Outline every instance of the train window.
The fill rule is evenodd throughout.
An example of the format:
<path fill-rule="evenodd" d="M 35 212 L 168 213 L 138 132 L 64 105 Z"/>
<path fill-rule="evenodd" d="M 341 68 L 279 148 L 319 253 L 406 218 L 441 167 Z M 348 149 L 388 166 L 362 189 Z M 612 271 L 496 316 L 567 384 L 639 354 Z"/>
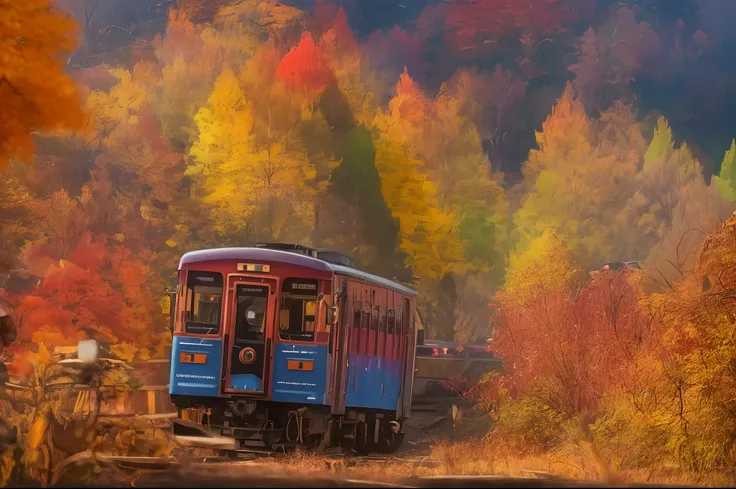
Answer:
<path fill-rule="evenodd" d="M 378 329 L 379 313 L 379 308 L 378 306 L 374 306 L 372 310 L 372 319 L 370 324 L 370 328 L 373 332 L 374 331 Z"/>
<path fill-rule="evenodd" d="M 222 304 L 223 282 L 222 274 L 213 272 L 188 271 L 187 276 L 187 283 L 185 297 L 184 333 L 192 334 L 219 334 Z"/>
<path fill-rule="evenodd" d="M 359 302 L 354 302 L 353 326 L 354 328 L 359 329 L 361 325 L 361 302 L 357 301 Z"/>
<path fill-rule="evenodd" d="M 388 334 L 394 334 L 395 328 L 395 312 L 393 309 L 389 309 L 388 312 Z"/>
<path fill-rule="evenodd" d="M 314 341 L 317 301 L 318 281 L 311 279 L 298 279 L 290 278 L 283 281 L 280 310 L 280 338 L 283 340 Z"/>
<path fill-rule="evenodd" d="M 402 330 L 403 325 L 402 324 L 402 319 L 403 315 L 402 312 L 402 308 L 401 304 L 398 308 L 396 320 L 396 334 L 400 336 L 401 335 L 403 331 Z"/>
<path fill-rule="evenodd" d="M 236 289 L 237 304 L 236 315 L 236 343 L 238 339 L 247 340 L 257 340 L 262 341 L 264 337 L 266 321 L 265 322 L 268 297 L 268 287 L 264 286 L 256 285 L 239 284 Z"/>
<path fill-rule="evenodd" d="M 370 314 L 371 308 L 370 304 L 364 303 L 363 306 L 363 317 L 361 327 L 367 329 L 369 328 L 370 322 Z"/>
<path fill-rule="evenodd" d="M 387 310 L 385 307 L 381 307 L 380 310 L 380 320 L 379 331 L 383 333 L 386 333 L 387 329 Z"/>

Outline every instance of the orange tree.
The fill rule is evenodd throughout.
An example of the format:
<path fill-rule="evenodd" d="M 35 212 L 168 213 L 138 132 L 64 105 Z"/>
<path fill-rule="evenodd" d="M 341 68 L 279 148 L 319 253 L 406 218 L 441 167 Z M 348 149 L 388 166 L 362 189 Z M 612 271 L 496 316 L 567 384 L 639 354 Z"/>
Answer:
<path fill-rule="evenodd" d="M 79 127 L 85 122 L 74 82 L 63 73 L 64 55 L 69 55 L 76 48 L 75 27 L 73 20 L 52 8 L 50 0 L 27 0 L 20 2 L 13 0 L 0 0 L 0 52 L 5 53 L 0 59 L 0 119 L 3 123 L 0 127 L 0 169 L 5 166 L 9 158 L 16 155 L 28 160 L 33 154 L 34 145 L 31 134 L 37 131 L 51 131 Z"/>

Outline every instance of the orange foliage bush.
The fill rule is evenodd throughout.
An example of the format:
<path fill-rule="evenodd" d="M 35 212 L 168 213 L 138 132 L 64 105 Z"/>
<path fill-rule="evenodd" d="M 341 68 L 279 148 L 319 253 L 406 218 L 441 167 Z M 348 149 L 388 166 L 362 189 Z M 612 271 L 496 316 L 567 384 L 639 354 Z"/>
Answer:
<path fill-rule="evenodd" d="M 75 346 L 80 340 L 92 337 L 104 344 L 127 344 L 143 359 L 162 354 L 166 336 L 156 334 L 154 327 L 158 319 L 153 313 L 157 304 L 157 296 L 148 289 L 146 282 L 150 270 L 125 247 L 111 243 L 103 236 L 94 237 L 86 232 L 64 259 L 55 260 L 49 266 L 33 294 L 15 297 L 14 312 L 19 329 L 18 338 L 9 350 L 14 356 L 13 368 L 17 374 L 27 373 L 26 355 L 40 344 L 55 346 Z M 39 254 L 52 258 L 56 252 L 52 246 L 32 245 L 28 255 L 38 259 Z"/>
<path fill-rule="evenodd" d="M 513 396 L 522 396 L 539 387 L 548 393 L 556 409 L 570 415 L 596 411 L 599 407 L 602 394 L 609 388 L 621 385 L 636 354 L 649 338 L 650 322 L 637 305 L 637 292 L 626 275 L 609 272 L 599 275 L 575 296 L 569 290 L 551 291 L 541 288 L 524 303 L 520 304 L 503 293 L 499 294 L 499 325 L 494 340 L 494 352 L 505 361 L 506 387 Z"/>
<path fill-rule="evenodd" d="M 702 474 L 732 466 L 736 449 L 736 426 L 731 405 L 736 392 L 736 377 L 732 367 L 736 359 L 736 278 L 736 217 L 732 217 L 716 232 L 707 237 L 699 251 L 696 266 L 679 285 L 663 293 L 648 293 L 640 287 L 643 271 L 601 272 L 576 294 L 568 290 L 551 290 L 540 285 L 523 300 L 506 292 L 499 293 L 499 325 L 494 338 L 494 351 L 504 359 L 504 375 L 488 378 L 470 394 L 493 407 L 499 430 L 511 442 L 521 441 L 525 447 L 548 449 L 568 441 L 586 440 L 595 443 L 610 462 L 621 468 L 677 467 Z"/>

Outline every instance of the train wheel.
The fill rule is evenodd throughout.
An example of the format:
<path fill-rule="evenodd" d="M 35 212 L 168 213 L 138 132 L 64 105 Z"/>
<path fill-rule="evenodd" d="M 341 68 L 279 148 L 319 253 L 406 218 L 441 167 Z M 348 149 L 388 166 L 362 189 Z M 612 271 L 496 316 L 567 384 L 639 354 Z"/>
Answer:
<path fill-rule="evenodd" d="M 360 455 L 366 455 L 370 453 L 372 446 L 372 444 L 368 436 L 368 425 L 363 422 L 359 422 L 356 426 L 355 441 L 353 446 L 353 450 Z"/>
<path fill-rule="evenodd" d="M 385 448 L 385 453 L 392 454 L 399 450 L 402 447 L 405 435 L 404 433 L 399 433 L 395 434 L 392 434 L 391 438 L 387 439 L 387 445 Z"/>
<path fill-rule="evenodd" d="M 317 448 L 319 452 L 324 452 L 331 446 L 332 440 L 334 436 L 333 432 L 333 428 L 334 424 L 332 419 L 330 419 L 327 424 L 325 431 L 321 435 Z"/>

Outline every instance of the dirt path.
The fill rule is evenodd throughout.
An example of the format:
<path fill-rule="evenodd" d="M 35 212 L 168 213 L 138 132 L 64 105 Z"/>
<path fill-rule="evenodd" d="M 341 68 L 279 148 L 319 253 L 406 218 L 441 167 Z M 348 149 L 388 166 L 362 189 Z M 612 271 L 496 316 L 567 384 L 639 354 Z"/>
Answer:
<path fill-rule="evenodd" d="M 426 403 L 417 402 L 412 408 L 412 414 L 407 423 L 405 444 L 400 453 L 416 453 L 429 452 L 431 445 L 441 442 L 464 441 L 480 437 L 489 432 L 492 426 L 491 420 L 488 414 L 475 409 L 465 400 L 461 398 L 442 398 Z M 459 413 L 453 430 L 452 408 L 453 404 L 457 406 Z"/>

